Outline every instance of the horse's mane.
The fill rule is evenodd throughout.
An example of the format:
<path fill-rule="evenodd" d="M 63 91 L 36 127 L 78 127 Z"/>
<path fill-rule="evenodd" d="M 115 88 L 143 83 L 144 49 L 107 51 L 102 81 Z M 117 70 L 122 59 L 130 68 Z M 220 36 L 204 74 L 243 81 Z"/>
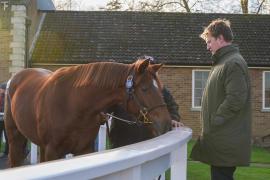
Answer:
<path fill-rule="evenodd" d="M 119 84 L 123 83 L 127 77 L 132 67 L 131 65 L 121 64 L 123 63 L 105 62 L 100 62 L 98 63 L 92 63 L 84 65 L 80 65 L 75 68 L 75 75 L 73 83 L 74 88 L 75 87 L 82 87 L 91 84 L 97 87 L 104 88 L 115 88 L 119 87 Z"/>

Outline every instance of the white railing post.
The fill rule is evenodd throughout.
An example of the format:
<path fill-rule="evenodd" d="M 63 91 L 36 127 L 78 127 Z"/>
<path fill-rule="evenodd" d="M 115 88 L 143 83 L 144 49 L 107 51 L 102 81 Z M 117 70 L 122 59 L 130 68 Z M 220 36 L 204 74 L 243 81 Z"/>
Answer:
<path fill-rule="evenodd" d="M 187 178 L 187 143 L 181 146 L 181 147 L 176 149 L 176 150 L 171 153 L 171 159 L 172 163 L 171 168 L 171 180 L 186 180 Z"/>
<path fill-rule="evenodd" d="M 38 160 L 37 159 L 37 149 L 38 149 L 36 144 L 32 143 L 31 142 L 31 147 L 30 162 L 32 164 L 37 164 Z"/>
<path fill-rule="evenodd" d="M 106 145 L 107 129 L 106 124 L 102 125 L 101 125 L 99 130 L 98 137 L 98 151 L 101 151 L 106 150 Z M 110 128 L 110 126 L 112 117 L 111 119 L 111 116 L 108 120 L 108 124 Z"/>
<path fill-rule="evenodd" d="M 103 125 L 101 125 L 99 130 L 98 137 L 98 151 L 102 151 L 106 149 L 106 129 L 107 129 L 105 124 Z"/>

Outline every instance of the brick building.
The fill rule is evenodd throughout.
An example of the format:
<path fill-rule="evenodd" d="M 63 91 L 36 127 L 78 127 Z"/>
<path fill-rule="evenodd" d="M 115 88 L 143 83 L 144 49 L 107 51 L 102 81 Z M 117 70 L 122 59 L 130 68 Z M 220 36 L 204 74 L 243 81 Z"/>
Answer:
<path fill-rule="evenodd" d="M 33 67 L 41 67 L 53 70 L 66 66 L 101 61 L 108 61 L 113 60 L 123 63 L 132 63 L 139 55 L 150 55 L 165 65 L 159 74 L 165 85 L 168 86 L 180 106 L 181 115 L 184 123 L 193 129 L 194 138 L 199 135 L 201 126 L 200 117 L 200 104 L 201 96 L 211 65 L 210 55 L 206 50 L 205 43 L 198 37 L 204 28 L 212 19 L 221 18 L 226 18 L 231 20 L 233 29 L 235 36 L 235 43 L 239 44 L 241 52 L 247 61 L 249 66 L 252 83 L 253 133 L 253 139 L 265 137 L 269 137 L 270 121 L 270 56 L 269 47 L 270 32 L 268 29 L 270 22 L 270 15 L 264 15 L 216 14 L 201 14 L 167 13 L 154 12 L 150 13 L 142 12 L 111 12 L 103 11 L 99 12 L 57 11 L 39 11 L 40 21 L 36 21 L 35 32 L 31 35 L 27 61 L 27 65 Z"/>
<path fill-rule="evenodd" d="M 51 10 L 55 8 L 50 0 L 37 0 L 0 0 L 0 82 L 5 81 L 11 77 L 15 73 L 29 66 L 29 51 L 33 44 L 33 40 L 43 16 L 42 10 Z"/>

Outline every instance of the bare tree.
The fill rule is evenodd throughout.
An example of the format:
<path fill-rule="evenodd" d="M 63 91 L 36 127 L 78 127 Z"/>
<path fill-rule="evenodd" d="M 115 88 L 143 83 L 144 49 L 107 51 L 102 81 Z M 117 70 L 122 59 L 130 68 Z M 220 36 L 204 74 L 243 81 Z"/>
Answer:
<path fill-rule="evenodd" d="M 249 11 L 248 13 L 255 14 L 270 14 L 270 0 L 250 0 Z"/>
<path fill-rule="evenodd" d="M 71 0 L 52 0 L 57 10 L 80 10 L 81 1 Z"/>
<path fill-rule="evenodd" d="M 241 5 L 242 11 L 244 14 L 248 14 L 249 10 L 248 12 L 248 2 L 250 1 L 246 0 L 241 0 Z"/>
<path fill-rule="evenodd" d="M 259 4 L 259 6 L 257 10 L 256 14 L 260 14 L 259 13 L 262 9 L 265 2 L 265 0 L 262 0 Z"/>
<path fill-rule="evenodd" d="M 110 10 L 112 9 L 110 5 L 113 4 L 116 6 L 114 6 L 113 10 L 126 10 L 131 11 L 135 10 L 146 11 L 169 11 L 186 12 L 190 13 L 196 10 L 192 9 L 195 8 L 197 3 L 204 1 L 202 0 L 110 0 L 108 4 L 107 5 L 107 9 Z M 116 2 L 122 6 L 119 6 L 115 5 L 116 3 Z"/>
<path fill-rule="evenodd" d="M 121 4 L 120 0 L 113 0 L 109 1 L 106 5 L 106 10 L 112 11 L 117 10 L 123 9 L 122 8 L 122 2 Z"/>
<path fill-rule="evenodd" d="M 148 2 L 150 1 L 142 2 L 144 1 L 139 2 L 140 6 L 145 10 L 150 9 L 148 10 L 155 11 L 160 11 L 164 9 L 174 7 L 176 9 L 177 6 L 181 8 L 177 11 L 183 12 L 182 11 L 186 12 L 191 13 L 191 6 L 194 6 L 189 4 L 189 0 L 180 0 L 176 1 L 164 0 L 154 0 L 156 1 Z"/>
<path fill-rule="evenodd" d="M 108 0 L 106 7 L 98 10 L 106 10 L 115 11 L 119 10 L 128 11 L 158 11 L 163 12 L 161 11 L 174 12 L 183 12 L 192 13 L 196 12 L 205 13 L 244 13 L 244 14 L 248 13 L 261 14 L 266 13 L 270 14 L 270 0 L 228 0 L 224 1 L 216 0 Z M 82 6 L 81 7 L 82 1 L 80 0 L 53 0 L 57 9 L 62 10 L 81 10 Z M 83 6 L 84 10 L 88 10 L 85 8 L 88 6 Z M 83 4 L 87 4 L 91 2 L 86 2 Z M 92 10 L 94 10 L 92 6 Z"/>

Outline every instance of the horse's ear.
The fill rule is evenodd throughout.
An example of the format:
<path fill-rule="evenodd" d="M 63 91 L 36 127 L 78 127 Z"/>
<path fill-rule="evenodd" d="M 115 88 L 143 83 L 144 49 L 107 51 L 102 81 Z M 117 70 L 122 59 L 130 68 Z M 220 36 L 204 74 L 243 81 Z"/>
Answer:
<path fill-rule="evenodd" d="M 163 65 L 164 64 L 154 64 L 150 66 L 152 67 L 152 69 L 156 72 L 158 72 Z"/>
<path fill-rule="evenodd" d="M 137 67 L 137 72 L 140 73 L 144 73 L 147 68 L 149 65 L 149 60 L 140 60 L 136 62 L 139 62 L 135 64 L 139 65 Z"/>

